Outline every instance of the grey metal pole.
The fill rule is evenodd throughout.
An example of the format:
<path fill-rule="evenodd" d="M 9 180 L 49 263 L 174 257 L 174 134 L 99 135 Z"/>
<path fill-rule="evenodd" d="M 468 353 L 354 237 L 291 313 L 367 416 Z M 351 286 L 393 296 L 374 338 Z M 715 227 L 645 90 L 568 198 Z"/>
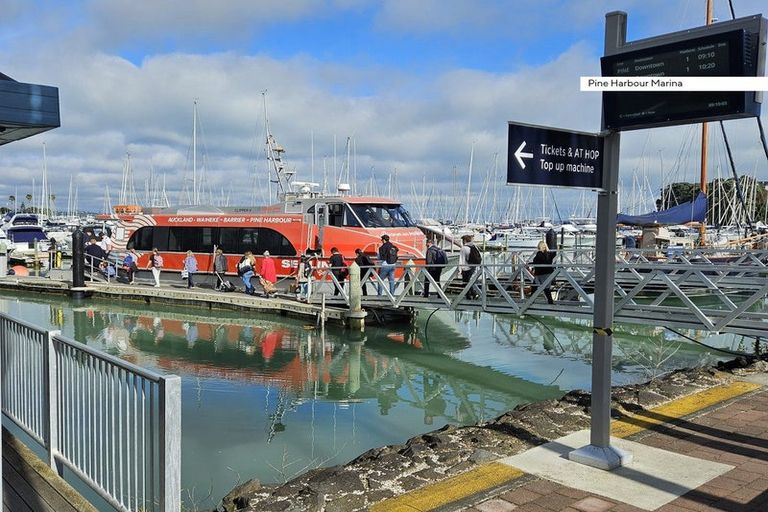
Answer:
<path fill-rule="evenodd" d="M 569 453 L 569 459 L 591 466 L 608 470 L 627 464 L 632 460 L 631 454 L 610 445 L 611 375 L 613 312 L 614 304 L 616 220 L 617 210 L 617 191 L 620 149 L 620 133 L 612 132 L 605 137 L 604 148 L 603 189 L 598 195 L 593 331 L 591 413 L 590 445 Z M 609 55 L 626 43 L 626 13 L 616 11 L 606 14 L 605 54 Z"/>

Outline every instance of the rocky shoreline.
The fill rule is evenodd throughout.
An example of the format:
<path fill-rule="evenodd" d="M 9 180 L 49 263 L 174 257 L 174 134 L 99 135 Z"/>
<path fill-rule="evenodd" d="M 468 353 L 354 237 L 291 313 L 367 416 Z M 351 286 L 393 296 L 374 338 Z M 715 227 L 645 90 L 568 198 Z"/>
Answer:
<path fill-rule="evenodd" d="M 487 423 L 463 427 L 445 426 L 435 431 L 411 438 L 404 444 L 372 449 L 344 465 L 312 470 L 284 484 L 262 486 L 257 480 L 250 480 L 236 487 L 223 499 L 219 510 L 228 512 L 287 511 L 344 512 L 362 510 L 377 502 L 469 470 L 480 464 L 524 451 L 532 447 L 589 427 L 590 419 L 590 395 L 583 391 L 572 391 L 558 400 L 549 400 L 520 406 Z M 651 408 L 674 399 L 735 380 L 735 374 L 768 372 L 768 364 L 762 361 L 749 365 L 743 357 L 719 367 L 678 370 L 652 382 L 614 388 L 612 394 L 612 417 L 617 418 L 628 412 Z"/>

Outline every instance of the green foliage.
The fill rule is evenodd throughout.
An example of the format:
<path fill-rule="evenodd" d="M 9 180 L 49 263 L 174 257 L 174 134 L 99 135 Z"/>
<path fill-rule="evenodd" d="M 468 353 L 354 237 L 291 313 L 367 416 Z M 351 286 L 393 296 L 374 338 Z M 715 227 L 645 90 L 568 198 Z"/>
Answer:
<path fill-rule="evenodd" d="M 730 222 L 734 211 L 741 214 L 743 219 L 743 209 L 738 199 L 736 189 L 736 181 L 732 178 L 727 179 L 716 179 L 708 183 L 707 190 L 708 201 L 707 222 L 711 224 L 721 224 Z M 768 207 L 768 195 L 763 184 L 759 182 L 756 183 L 754 178 L 749 176 L 743 176 L 739 179 L 747 209 L 753 222 L 765 218 Z M 661 192 L 661 208 L 666 209 L 695 199 L 700 190 L 699 184 L 683 182 L 678 182 L 666 186 Z"/>

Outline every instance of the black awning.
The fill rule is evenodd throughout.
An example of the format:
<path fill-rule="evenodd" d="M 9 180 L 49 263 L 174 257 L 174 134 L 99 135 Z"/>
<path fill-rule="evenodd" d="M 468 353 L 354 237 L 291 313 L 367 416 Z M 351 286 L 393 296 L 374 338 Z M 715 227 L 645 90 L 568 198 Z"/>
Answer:
<path fill-rule="evenodd" d="M 0 80 L 0 145 L 28 137 L 60 126 L 60 120 L 58 88 L 49 86 L 17 82 L 3 74 Z"/>

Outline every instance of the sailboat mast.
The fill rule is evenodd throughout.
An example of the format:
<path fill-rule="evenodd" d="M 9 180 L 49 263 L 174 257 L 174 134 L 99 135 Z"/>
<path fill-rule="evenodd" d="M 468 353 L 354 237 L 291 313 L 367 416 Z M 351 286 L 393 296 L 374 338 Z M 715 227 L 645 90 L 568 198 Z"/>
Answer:
<path fill-rule="evenodd" d="M 465 216 L 464 223 L 465 225 L 469 224 L 469 209 L 470 197 L 472 174 L 473 163 L 474 149 L 474 143 L 473 141 L 471 149 L 468 172 L 468 177 L 466 193 Z"/>
<path fill-rule="evenodd" d="M 198 196 L 197 177 L 196 150 L 197 128 L 197 98 L 193 102 L 193 137 L 192 146 L 193 168 L 193 181 L 192 185 L 193 189 L 192 197 L 192 201 L 194 205 L 199 205 Z"/>
<path fill-rule="evenodd" d="M 707 161 L 708 139 L 708 123 L 702 123 L 701 142 L 700 191 L 706 195 L 707 193 Z M 702 247 L 706 246 L 706 222 L 707 218 L 705 212 L 705 217 L 699 226 L 699 242 Z M 712 24 L 713 20 L 713 0 L 707 0 L 706 9 L 706 25 Z"/>

